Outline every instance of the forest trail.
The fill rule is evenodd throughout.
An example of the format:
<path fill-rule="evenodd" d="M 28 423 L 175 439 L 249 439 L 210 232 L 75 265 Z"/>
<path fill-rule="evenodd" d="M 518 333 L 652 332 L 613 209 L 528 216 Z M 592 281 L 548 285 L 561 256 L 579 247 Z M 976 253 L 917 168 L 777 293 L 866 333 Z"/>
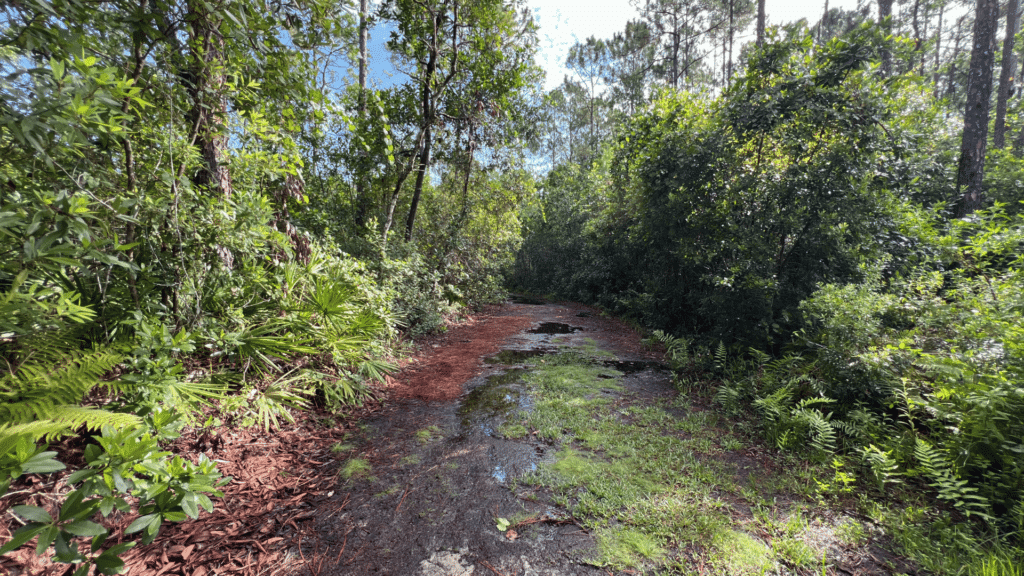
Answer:
<path fill-rule="evenodd" d="M 842 574 L 875 575 L 915 572 L 905 560 L 891 553 L 892 543 L 877 526 L 857 512 L 852 494 L 825 502 L 820 478 L 830 472 L 766 448 L 738 423 L 720 416 L 705 386 L 679 393 L 659 353 L 643 346 L 637 333 L 623 322 L 602 316 L 594 308 L 521 299 L 488 309 L 446 333 L 421 342 L 421 352 L 393 379 L 390 405 L 358 426 L 336 450 L 340 473 L 336 486 L 300 533 L 300 552 L 310 574 L 422 576 L 560 576 L 626 574 Z"/>
<path fill-rule="evenodd" d="M 536 491 L 509 490 L 524 475 L 553 460 L 555 447 L 531 434 L 511 440 L 498 431 L 505 420 L 530 407 L 530 395 L 517 379 L 526 369 L 528 361 L 564 348 L 596 347 L 615 355 L 605 362 L 635 373 L 624 379 L 654 395 L 671 392 L 669 372 L 655 369 L 657 355 L 640 347 L 638 335 L 622 323 L 604 318 L 591 308 L 574 305 L 539 304 L 521 300 L 488 310 L 472 322 L 424 344 L 425 353 L 397 376 L 394 395 L 402 398 L 365 423 L 341 468 L 343 479 L 304 542 L 307 552 L 324 556 L 323 573 L 446 576 L 477 574 L 526 575 L 584 575 L 609 573 L 593 565 L 595 536 L 575 523 L 570 513 Z M 499 531 L 496 521 L 501 517 L 523 525 Z"/>

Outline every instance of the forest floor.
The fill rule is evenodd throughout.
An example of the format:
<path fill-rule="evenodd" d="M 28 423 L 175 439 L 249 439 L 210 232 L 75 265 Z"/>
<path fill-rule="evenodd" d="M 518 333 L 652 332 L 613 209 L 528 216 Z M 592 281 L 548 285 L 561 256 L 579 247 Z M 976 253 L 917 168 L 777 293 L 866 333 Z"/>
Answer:
<path fill-rule="evenodd" d="M 658 351 L 644 346 L 635 330 L 586 306 L 520 300 L 488 308 L 441 334 L 424 339 L 376 399 L 339 416 L 313 412 L 275 432 L 208 427 L 182 436 L 174 450 L 211 457 L 231 480 L 213 512 L 193 522 L 165 526 L 155 543 L 129 551 L 127 574 L 253 574 L 388 574 L 398 576 L 553 576 L 627 574 L 915 574 L 870 519 L 857 513 L 856 495 L 827 496 L 832 470 L 777 453 L 716 412 L 705 387 L 679 392 Z M 0 573 L 40 573 L 47 570 L 24 550 L 4 556 Z"/>

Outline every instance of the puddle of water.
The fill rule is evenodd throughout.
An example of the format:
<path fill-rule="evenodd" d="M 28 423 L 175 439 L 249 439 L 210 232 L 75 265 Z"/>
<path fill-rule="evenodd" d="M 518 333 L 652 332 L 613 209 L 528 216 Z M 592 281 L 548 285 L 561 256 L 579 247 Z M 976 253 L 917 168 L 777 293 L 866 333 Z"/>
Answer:
<path fill-rule="evenodd" d="M 571 326 L 565 323 L 545 322 L 536 328 L 529 331 L 529 333 L 538 334 L 571 334 L 583 330 L 582 327 Z"/>
<path fill-rule="evenodd" d="M 636 373 L 648 369 L 667 369 L 664 365 L 655 361 L 624 361 L 611 360 L 603 362 L 604 367 L 611 368 L 627 375 Z"/>
<path fill-rule="evenodd" d="M 552 350 L 536 348 L 538 349 L 518 350 L 502 350 L 495 355 L 484 358 L 484 362 L 488 364 L 502 364 L 511 365 L 525 363 L 528 359 L 551 353 Z"/>
<path fill-rule="evenodd" d="M 515 304 L 538 305 L 544 305 L 548 303 L 544 300 L 527 296 L 513 294 L 510 297 L 510 301 Z"/>
<path fill-rule="evenodd" d="M 529 409 L 531 405 L 530 396 L 525 390 L 514 385 L 526 371 L 525 369 L 514 369 L 506 372 L 488 377 L 485 384 L 475 388 L 467 394 L 456 412 L 462 417 L 462 425 L 467 428 L 473 426 L 474 420 L 487 436 L 496 436 L 496 427 L 515 412 Z"/>

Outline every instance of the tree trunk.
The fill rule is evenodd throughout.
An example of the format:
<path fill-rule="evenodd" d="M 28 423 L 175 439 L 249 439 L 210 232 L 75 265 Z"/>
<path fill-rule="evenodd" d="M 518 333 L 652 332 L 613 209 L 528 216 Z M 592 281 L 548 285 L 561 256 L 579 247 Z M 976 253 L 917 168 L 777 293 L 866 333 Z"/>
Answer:
<path fill-rule="evenodd" d="M 215 17 L 217 7 L 198 0 L 189 0 L 187 4 L 190 39 L 190 78 L 188 92 L 193 104 L 188 114 L 194 144 L 199 149 L 205 164 L 199 169 L 192 179 L 196 186 L 217 189 L 228 199 L 231 195 L 231 179 L 226 164 L 227 135 L 224 130 L 224 117 L 227 107 L 223 92 L 225 81 L 223 72 L 224 66 L 224 39 L 219 30 L 219 22 Z"/>
<path fill-rule="evenodd" d="M 368 0 L 360 0 L 359 17 L 359 66 L 358 71 L 359 93 L 359 118 L 365 121 L 366 107 L 367 50 L 368 30 L 367 20 L 368 10 Z M 366 174 L 362 171 L 366 168 L 362 166 L 356 177 L 356 185 L 355 212 L 354 219 L 357 229 L 361 229 L 365 225 L 368 200 Z M 360 156 L 365 156 L 365 150 L 360 150 Z"/>
<path fill-rule="evenodd" d="M 956 217 L 965 217 L 983 206 L 983 170 L 988 127 L 988 121 L 999 10 L 998 0 L 977 0 L 973 43 L 969 71 L 962 143 L 957 176 Z"/>
<path fill-rule="evenodd" d="M 432 13 L 433 19 L 433 30 L 430 40 L 430 51 L 424 72 L 421 89 L 421 108 L 423 127 L 423 142 L 414 191 L 406 223 L 405 238 L 406 243 L 412 239 L 416 215 L 426 174 L 429 168 L 430 156 L 432 141 L 432 126 L 434 122 L 435 116 L 431 90 L 438 63 L 439 53 L 441 49 L 440 42 L 441 29 L 444 23 L 444 15 L 440 13 Z M 457 25 L 453 29 L 453 46 L 456 42 Z M 453 59 L 452 64 L 453 70 L 456 65 Z M 457 58 L 457 54 L 451 58 Z"/>
<path fill-rule="evenodd" d="M 893 0 L 878 0 L 879 18 L 879 22 L 888 37 L 891 33 L 891 24 L 892 6 Z M 889 77 L 892 73 L 892 57 L 889 49 L 883 49 L 881 56 L 881 71 L 884 77 Z"/>
<path fill-rule="evenodd" d="M 765 4 L 765 0 L 758 0 L 756 31 L 756 42 L 758 47 L 764 46 L 765 37 L 766 15 Z"/>
<path fill-rule="evenodd" d="M 934 98 L 939 98 L 940 72 L 939 72 L 942 37 L 943 29 L 944 3 L 940 7 L 939 16 L 936 34 L 936 44 L 934 50 L 933 79 L 934 88 L 933 95 Z"/>
<path fill-rule="evenodd" d="M 951 98 L 954 96 L 955 86 L 954 82 L 956 70 L 956 63 L 960 53 L 960 44 L 962 36 L 962 29 L 965 16 L 961 16 L 957 24 L 957 32 L 954 39 L 954 49 L 950 67 L 948 74 L 947 81 L 946 97 Z"/>
<path fill-rule="evenodd" d="M 382 238 L 386 244 L 388 234 L 393 226 L 394 218 L 394 213 L 401 190 L 404 183 L 415 166 L 419 157 L 421 148 L 425 134 L 422 129 L 417 137 L 415 145 L 411 153 L 408 165 L 398 173 L 397 180 L 390 198 L 387 198 L 387 202 L 385 210 L 385 222 L 382 231 Z"/>
<path fill-rule="evenodd" d="M 826 0 L 824 6 L 824 12 L 818 27 L 818 38 L 817 40 L 819 44 L 823 44 L 826 40 L 826 29 L 828 24 L 829 4 L 828 0 Z"/>
<path fill-rule="evenodd" d="M 734 32 L 735 23 L 734 22 L 735 17 L 734 10 L 734 0 L 729 0 L 729 14 L 728 47 L 727 72 L 725 85 L 727 89 L 730 84 L 732 74 L 733 58 Z"/>
<path fill-rule="evenodd" d="M 1014 41 L 1019 22 L 1018 0 L 1007 0 L 1006 30 L 1003 45 L 1001 68 L 997 97 L 996 116 L 993 131 L 993 146 L 998 149 L 1005 147 L 1005 142 L 1007 103 L 1012 91 L 1012 79 L 1016 66 L 1016 60 L 1014 50 Z"/>
<path fill-rule="evenodd" d="M 920 51 L 922 46 L 922 38 L 920 30 L 919 14 L 920 8 L 920 0 L 915 0 L 912 9 L 912 27 L 915 43 L 915 51 Z"/>
<path fill-rule="evenodd" d="M 424 133 L 424 141 L 419 164 L 417 170 L 417 176 L 408 216 L 406 223 L 405 236 L 405 242 L 411 241 L 414 229 L 414 225 L 425 177 L 429 167 L 432 138 L 431 129 L 428 123 Z"/>

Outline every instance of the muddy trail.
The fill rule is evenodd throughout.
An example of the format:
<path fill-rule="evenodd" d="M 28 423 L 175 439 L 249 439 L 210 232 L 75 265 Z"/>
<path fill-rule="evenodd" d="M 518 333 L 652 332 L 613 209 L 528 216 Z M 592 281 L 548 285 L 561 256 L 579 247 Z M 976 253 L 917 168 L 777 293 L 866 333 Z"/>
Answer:
<path fill-rule="evenodd" d="M 636 335 L 622 324 L 599 316 L 592 308 L 534 303 L 528 300 L 505 305 L 487 321 L 523 328 L 500 342 L 499 352 L 471 359 L 459 352 L 468 342 L 452 341 L 432 346 L 447 348 L 448 360 L 435 361 L 433 378 L 444 388 L 455 358 L 471 368 L 472 376 L 460 383 L 457 397 L 445 400 L 421 398 L 438 395 L 422 390 L 422 382 L 403 391 L 412 397 L 395 402 L 379 416 L 364 422 L 352 445 L 339 447 L 350 452 L 342 467 L 342 477 L 348 477 L 334 493 L 332 504 L 316 521 L 304 547 L 326 561 L 316 567 L 326 573 L 450 576 L 474 574 L 561 575 L 609 574 L 591 563 L 595 546 L 594 535 L 576 523 L 570 512 L 535 492 L 516 494 L 509 488 L 540 465 L 552 462 L 556 447 L 529 434 L 516 440 L 504 437 L 498 430 L 507 420 L 530 410 L 531 396 L 519 380 L 529 363 L 543 362 L 545 355 L 579 346 L 596 347 L 615 355 L 602 361 L 610 370 L 628 375 L 620 378 L 626 389 L 613 394 L 669 393 L 671 375 L 659 366 L 657 355 L 641 348 Z M 514 529 L 498 530 L 497 519 L 527 519 Z M 429 365 L 415 380 L 432 380 Z"/>
<path fill-rule="evenodd" d="M 421 343 L 421 353 L 395 377 L 389 406 L 367 419 L 332 448 L 340 468 L 337 483 L 302 526 L 294 546 L 309 574 L 386 574 L 400 576 L 553 576 L 627 574 L 884 574 L 915 573 L 876 524 L 856 511 L 851 495 L 828 483 L 829 471 L 767 449 L 748 428 L 719 414 L 706 391 L 678 392 L 660 354 L 641 345 L 640 336 L 623 323 L 583 306 L 520 300 L 490 309 L 446 334 Z"/>

